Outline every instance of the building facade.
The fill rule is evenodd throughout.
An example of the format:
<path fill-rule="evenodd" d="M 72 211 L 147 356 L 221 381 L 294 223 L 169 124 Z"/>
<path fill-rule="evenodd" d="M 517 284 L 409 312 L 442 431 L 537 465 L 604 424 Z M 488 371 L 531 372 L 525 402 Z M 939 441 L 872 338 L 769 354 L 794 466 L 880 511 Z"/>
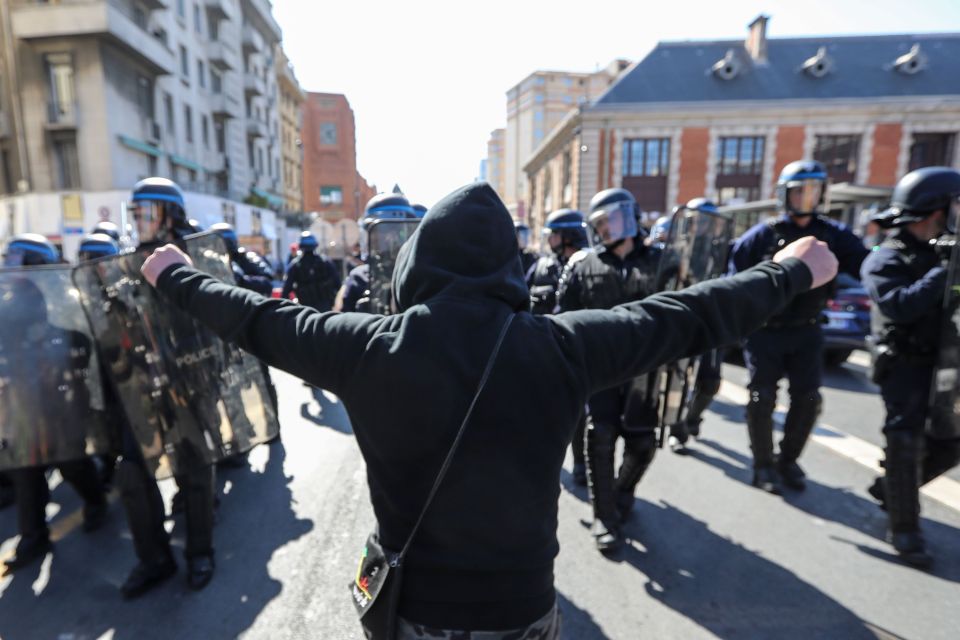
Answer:
<path fill-rule="evenodd" d="M 24 0 L 5 0 L 0 3 L 0 42 L 3 54 L 0 100 L 0 189 L 7 212 L 0 210 L 0 235 L 31 231 L 51 235 L 70 254 L 82 231 L 102 218 L 119 222 L 122 197 L 138 179 L 156 174 L 177 181 L 202 211 L 189 211 L 197 219 L 251 219 L 251 228 L 237 230 L 250 237 L 264 232 L 265 226 L 254 223 L 282 207 L 281 145 L 274 56 L 282 35 L 267 0 L 63 0 L 53 3 Z M 51 209 L 33 209 L 41 201 L 73 203 Z"/>
<path fill-rule="evenodd" d="M 502 198 L 505 193 L 505 174 L 504 170 L 505 154 L 505 146 L 506 130 L 503 128 L 499 128 L 491 132 L 487 145 L 486 174 L 484 178 Z"/>
<path fill-rule="evenodd" d="M 623 60 L 615 60 L 604 69 L 593 73 L 576 73 L 557 71 L 536 71 L 507 92 L 507 125 L 503 135 L 501 161 L 488 154 L 488 163 L 500 162 L 503 174 L 502 187 L 498 192 L 514 216 L 521 219 L 526 218 L 527 186 L 527 177 L 523 170 L 523 163 L 552 130 L 572 109 L 601 95 L 630 63 Z"/>
<path fill-rule="evenodd" d="M 304 211 L 303 202 L 303 159 L 302 144 L 300 139 L 303 119 L 302 107 L 305 95 L 297 80 L 292 66 L 282 50 L 278 50 L 276 62 L 280 119 L 280 142 L 282 159 L 281 176 L 284 192 L 284 211 L 288 213 L 300 213 Z"/>
<path fill-rule="evenodd" d="M 612 186 L 628 188 L 651 218 L 695 197 L 707 196 L 724 205 L 771 198 L 779 171 L 789 162 L 808 157 L 826 163 L 832 182 L 889 187 L 908 171 L 926 165 L 960 166 L 957 137 L 960 132 L 960 34 L 948 34 L 766 39 L 766 16 L 751 23 L 746 41 L 662 43 L 594 102 L 569 115 L 527 159 L 524 168 L 535 227 L 559 205 L 587 208 L 593 193 Z"/>
<path fill-rule="evenodd" d="M 305 210 L 318 212 L 325 221 L 333 223 L 345 218 L 358 220 L 366 203 L 376 192 L 357 171 L 356 158 L 356 140 L 354 114 L 345 95 L 308 92 L 303 109 L 303 198 Z"/>

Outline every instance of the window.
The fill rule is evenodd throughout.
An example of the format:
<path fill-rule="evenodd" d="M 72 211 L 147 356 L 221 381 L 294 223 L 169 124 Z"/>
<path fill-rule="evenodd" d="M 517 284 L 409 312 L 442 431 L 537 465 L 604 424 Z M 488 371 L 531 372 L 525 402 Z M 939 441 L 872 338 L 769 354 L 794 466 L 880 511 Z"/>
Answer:
<path fill-rule="evenodd" d="M 215 94 L 222 94 L 222 76 L 217 72 L 211 69 L 210 73 L 211 87 L 211 91 Z"/>
<path fill-rule="evenodd" d="M 857 135 L 823 135 L 816 136 L 815 147 L 813 155 L 814 159 L 825 164 L 830 180 L 836 183 L 843 182 L 854 182 L 857 170 L 859 150 L 861 137 Z"/>
<path fill-rule="evenodd" d="M 722 137 L 718 139 L 716 164 L 717 176 L 715 186 L 717 190 L 719 203 L 723 204 L 735 201 L 745 202 L 758 200 L 760 196 L 760 188 L 762 180 L 765 145 L 765 138 L 761 136 L 743 136 L 739 137 Z"/>
<path fill-rule="evenodd" d="M 325 122 L 320 124 L 320 144 L 325 145 L 333 145 L 337 144 L 337 133 L 336 124 L 331 122 Z"/>
<path fill-rule="evenodd" d="M 175 136 L 175 118 L 172 98 L 170 94 L 164 93 L 163 99 L 166 118 L 166 126 L 168 133 L 171 137 Z"/>
<path fill-rule="evenodd" d="M 189 105 L 184 105 L 185 130 L 186 136 L 186 140 L 189 144 L 193 142 L 192 110 Z"/>
<path fill-rule="evenodd" d="M 0 165 L 2 165 L 2 173 L 0 173 L 0 178 L 2 178 L 2 189 L 3 193 L 13 193 L 13 183 L 12 174 L 10 170 L 10 155 L 8 149 L 2 149 L 0 152 Z"/>
<path fill-rule="evenodd" d="M 669 169 L 670 147 L 670 138 L 654 138 L 650 139 L 628 139 L 623 142 L 623 157 L 622 176 L 638 176 L 657 177 L 667 175 Z"/>
<path fill-rule="evenodd" d="M 952 166 L 955 149 L 955 133 L 915 133 L 913 137 L 909 158 L 909 171 L 929 166 Z"/>
<path fill-rule="evenodd" d="M 264 162 L 263 149 L 259 147 L 257 149 L 257 163 L 256 167 L 258 172 L 262 174 L 263 172 Z"/>
<path fill-rule="evenodd" d="M 142 75 L 138 75 L 137 80 L 137 97 L 138 109 L 143 117 L 149 120 L 153 120 L 155 116 L 153 83 L 150 79 Z"/>
<path fill-rule="evenodd" d="M 342 204 L 343 200 L 342 191 L 341 187 L 337 186 L 320 186 L 320 202 L 325 205 Z"/>
<path fill-rule="evenodd" d="M 185 5 L 185 0 L 177 0 L 177 14 L 181 19 L 185 19 L 186 12 Z"/>
<path fill-rule="evenodd" d="M 181 76 L 185 81 L 189 81 L 189 62 L 188 53 L 186 47 L 180 44 L 179 48 L 180 56 Z"/>
<path fill-rule="evenodd" d="M 221 122 L 215 122 L 214 127 L 216 148 L 218 152 L 225 153 L 225 125 Z"/>
<path fill-rule="evenodd" d="M 217 41 L 219 38 L 219 20 L 208 20 L 208 33 L 210 41 Z"/>
<path fill-rule="evenodd" d="M 201 12 L 199 4 L 194 3 L 193 8 L 193 15 L 195 32 L 202 35 L 202 25 Z"/>
<path fill-rule="evenodd" d="M 206 88 L 206 82 L 205 65 L 203 61 L 198 59 L 197 62 L 197 73 L 199 86 L 202 88 Z"/>
<path fill-rule="evenodd" d="M 544 118 L 544 114 L 542 110 L 536 110 L 533 115 L 533 120 L 536 122 L 542 122 Z"/>
<path fill-rule="evenodd" d="M 75 105 L 76 99 L 74 90 L 72 56 L 68 53 L 59 53 L 55 54 L 47 54 L 44 58 L 48 78 L 50 98 L 48 113 L 51 121 L 56 122 L 63 120 L 69 120 L 75 116 Z"/>
<path fill-rule="evenodd" d="M 80 189 L 79 167 L 76 144 L 73 139 L 54 140 L 52 144 L 53 151 L 56 189 Z"/>
<path fill-rule="evenodd" d="M 201 137 L 203 145 L 205 149 L 209 149 L 209 124 L 207 115 L 203 114 L 201 117 Z"/>

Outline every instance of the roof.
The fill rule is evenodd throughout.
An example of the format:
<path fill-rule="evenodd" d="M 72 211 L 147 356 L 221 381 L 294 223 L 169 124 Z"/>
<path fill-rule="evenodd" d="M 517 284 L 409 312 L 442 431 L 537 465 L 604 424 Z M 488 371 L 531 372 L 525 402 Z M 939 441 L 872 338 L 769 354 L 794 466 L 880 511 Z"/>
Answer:
<path fill-rule="evenodd" d="M 598 107 L 636 103 L 664 103 L 714 101 L 862 98 L 950 95 L 960 95 L 960 33 L 767 39 L 767 62 L 758 63 L 751 59 L 741 40 L 715 41 L 661 42 L 593 104 Z M 913 75 L 895 69 L 894 61 L 908 53 L 918 43 L 925 67 Z M 829 71 L 820 78 L 803 70 L 804 62 L 817 55 L 822 46 L 826 50 Z M 710 69 L 730 52 L 740 71 L 731 79 L 724 79 Z"/>

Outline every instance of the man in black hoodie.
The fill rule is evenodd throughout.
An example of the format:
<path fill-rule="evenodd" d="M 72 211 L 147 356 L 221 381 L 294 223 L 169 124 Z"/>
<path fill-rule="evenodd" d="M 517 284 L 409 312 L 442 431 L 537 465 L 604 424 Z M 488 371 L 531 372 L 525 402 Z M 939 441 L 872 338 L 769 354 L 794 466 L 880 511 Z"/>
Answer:
<path fill-rule="evenodd" d="M 172 246 L 159 250 L 143 265 L 144 276 L 175 303 L 221 335 L 267 362 L 339 395 L 347 409 L 366 465 L 370 495 L 384 548 L 400 549 L 413 526 L 461 422 L 505 320 L 516 315 L 447 474 L 406 556 L 399 610 L 401 619 L 436 630 L 525 630 L 532 625 L 548 626 L 557 616 L 552 564 L 559 548 L 556 536 L 560 469 L 586 397 L 675 359 L 734 342 L 751 332 L 799 292 L 833 277 L 837 264 L 824 246 L 810 238 L 777 254 L 780 263 L 766 262 L 740 275 L 608 310 L 585 310 L 551 316 L 532 316 L 510 215 L 489 184 L 477 183 L 455 191 L 431 209 L 400 253 L 392 279 L 400 313 L 391 316 L 345 313 L 325 313 L 232 287 L 190 267 L 189 259 Z M 369 388 L 385 390 L 371 403 Z M 432 403 L 413 399 L 423 398 L 429 387 Z"/>

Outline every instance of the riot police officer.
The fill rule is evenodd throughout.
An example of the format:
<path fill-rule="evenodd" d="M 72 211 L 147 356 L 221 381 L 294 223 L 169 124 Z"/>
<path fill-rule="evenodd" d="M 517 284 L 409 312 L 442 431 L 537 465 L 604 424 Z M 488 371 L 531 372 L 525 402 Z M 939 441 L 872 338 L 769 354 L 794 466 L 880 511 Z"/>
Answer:
<path fill-rule="evenodd" d="M 94 232 L 86 235 L 82 239 L 78 249 L 78 261 L 82 262 L 99 258 L 106 256 L 116 255 L 119 251 L 119 247 L 117 242 L 114 238 L 107 234 Z"/>
<path fill-rule="evenodd" d="M 930 242 L 947 230 L 957 215 L 960 192 L 960 173 L 947 167 L 929 167 L 910 172 L 895 186 L 890 209 L 877 221 L 893 231 L 865 261 L 861 271 L 863 282 L 872 299 L 871 318 L 875 344 L 874 379 L 880 386 L 886 410 L 883 431 L 886 439 L 885 458 L 885 477 L 871 488 L 870 492 L 884 503 L 889 516 L 890 541 L 906 563 L 921 567 L 932 564 L 919 527 L 919 487 L 948 471 L 960 461 L 960 436 L 951 420 L 929 411 L 930 392 L 938 352 L 943 346 L 940 341 L 944 296 L 948 283 L 948 273 Z"/>
<path fill-rule="evenodd" d="M 289 264 L 281 295 L 283 299 L 288 299 L 291 293 L 295 291 L 300 304 L 312 307 L 320 311 L 329 311 L 333 306 L 336 294 L 340 286 L 340 277 L 334 264 L 327 258 L 316 253 L 318 243 L 314 235 L 308 231 L 303 231 L 299 243 L 300 254 Z"/>
<path fill-rule="evenodd" d="M 121 232 L 119 226 L 112 222 L 108 221 L 100 221 L 91 229 L 90 234 L 101 234 L 109 236 L 113 241 L 119 244 L 121 240 Z"/>
<path fill-rule="evenodd" d="M 51 347 L 56 351 L 68 345 L 74 367 L 81 368 L 87 366 L 93 346 L 84 335 L 48 324 L 45 297 L 36 284 L 26 278 L 14 282 L 3 296 L 3 304 L 6 308 L 5 325 L 0 335 L 0 349 L 4 354 L 4 360 L 31 356 L 36 360 L 29 366 L 42 368 L 43 353 L 30 352 Z M 46 518 L 46 509 L 50 495 L 46 475 L 47 465 L 18 468 L 9 472 L 8 478 L 14 491 L 20 537 L 13 556 L 6 560 L 8 570 L 19 569 L 42 557 L 52 549 Z M 97 530 L 105 521 L 107 512 L 105 493 L 97 468 L 90 456 L 53 465 L 83 499 L 84 531 Z M 3 265 L 9 267 L 38 266 L 62 263 L 61 256 L 56 247 L 40 234 L 27 233 L 15 236 L 8 245 Z M 58 407 L 56 391 L 50 388 L 49 410 L 63 413 L 68 407 Z M 43 379 L 59 379 L 65 372 L 44 371 Z M 66 364 L 54 354 L 47 366 L 57 368 Z M 81 418 L 75 415 L 57 416 L 66 420 Z"/>
<path fill-rule="evenodd" d="M 259 254 L 244 247 L 240 247 L 235 229 L 228 223 L 222 222 L 211 225 L 210 230 L 216 233 L 225 241 L 230 258 L 231 266 L 237 286 L 249 289 L 266 296 L 271 296 L 273 287 L 270 267 Z"/>
<path fill-rule="evenodd" d="M 529 246 L 531 232 L 528 225 L 520 221 L 515 221 L 514 223 L 518 246 L 519 254 L 523 272 L 527 279 L 531 271 L 539 256 L 528 248 Z"/>
<path fill-rule="evenodd" d="M 176 564 L 171 553 L 169 537 L 164 527 L 164 507 L 154 476 L 146 467 L 140 445 L 129 428 L 123 432 L 123 449 L 116 476 L 131 532 L 138 562 L 120 589 L 125 597 L 130 598 L 140 595 L 176 572 Z M 212 534 L 215 493 L 215 471 L 212 465 L 205 464 L 196 456 L 183 455 L 182 468 L 175 477 L 184 499 L 186 526 L 186 542 L 187 582 L 191 589 L 203 589 L 212 578 L 215 567 Z M 140 248 L 148 248 L 170 242 L 181 245 L 184 237 L 195 232 L 186 215 L 184 197 L 178 185 L 167 179 L 156 177 L 140 181 L 134 187 L 132 195 L 132 211 Z"/>
<path fill-rule="evenodd" d="M 656 429 L 658 422 L 652 376 L 644 376 L 631 382 L 596 393 L 588 400 L 588 421 L 585 440 L 587 476 L 594 516 L 591 532 L 601 553 L 614 551 L 622 544 L 621 523 L 632 510 L 635 488 L 651 462 L 657 446 Z M 580 251 L 569 260 L 562 276 L 558 296 L 561 311 L 581 309 L 609 309 L 617 305 L 643 298 L 655 291 L 659 252 L 636 240 L 638 207 L 632 194 L 624 188 L 602 190 L 591 199 L 589 221 L 599 247 L 595 251 Z M 614 449 L 618 436 L 624 439 L 624 457 L 618 473 L 614 476 Z"/>
<path fill-rule="evenodd" d="M 370 267 L 367 263 L 369 250 L 368 232 L 373 222 L 383 219 L 407 219 L 422 218 L 427 209 L 421 205 L 411 206 L 407 198 L 401 194 L 389 193 L 380 193 L 371 198 L 365 206 L 364 215 L 359 224 L 361 232 L 361 259 L 364 263 L 352 268 L 338 293 L 335 311 L 358 311 L 357 303 L 370 292 Z"/>
<path fill-rule="evenodd" d="M 797 461 L 821 410 L 820 392 L 823 340 L 820 324 L 820 315 L 831 292 L 831 287 L 825 286 L 796 297 L 784 310 L 746 340 L 744 348 L 745 361 L 750 374 L 747 425 L 754 462 L 753 485 L 771 493 L 780 493 L 781 481 L 790 488 L 799 491 L 805 489 L 805 475 Z M 841 270 L 857 277 L 867 251 L 859 240 L 845 225 L 817 215 L 824 201 L 827 184 L 827 173 L 823 164 L 813 161 L 795 161 L 787 165 L 779 176 L 776 190 L 780 217 L 759 223 L 746 232 L 735 244 L 731 253 L 731 271 L 743 271 L 767 259 L 783 246 L 805 236 L 813 236 L 826 243 L 838 260 Z M 778 383 L 785 374 L 789 380 L 790 406 L 784 424 L 779 456 L 774 456 L 773 433 L 773 412 L 776 404 Z"/>

